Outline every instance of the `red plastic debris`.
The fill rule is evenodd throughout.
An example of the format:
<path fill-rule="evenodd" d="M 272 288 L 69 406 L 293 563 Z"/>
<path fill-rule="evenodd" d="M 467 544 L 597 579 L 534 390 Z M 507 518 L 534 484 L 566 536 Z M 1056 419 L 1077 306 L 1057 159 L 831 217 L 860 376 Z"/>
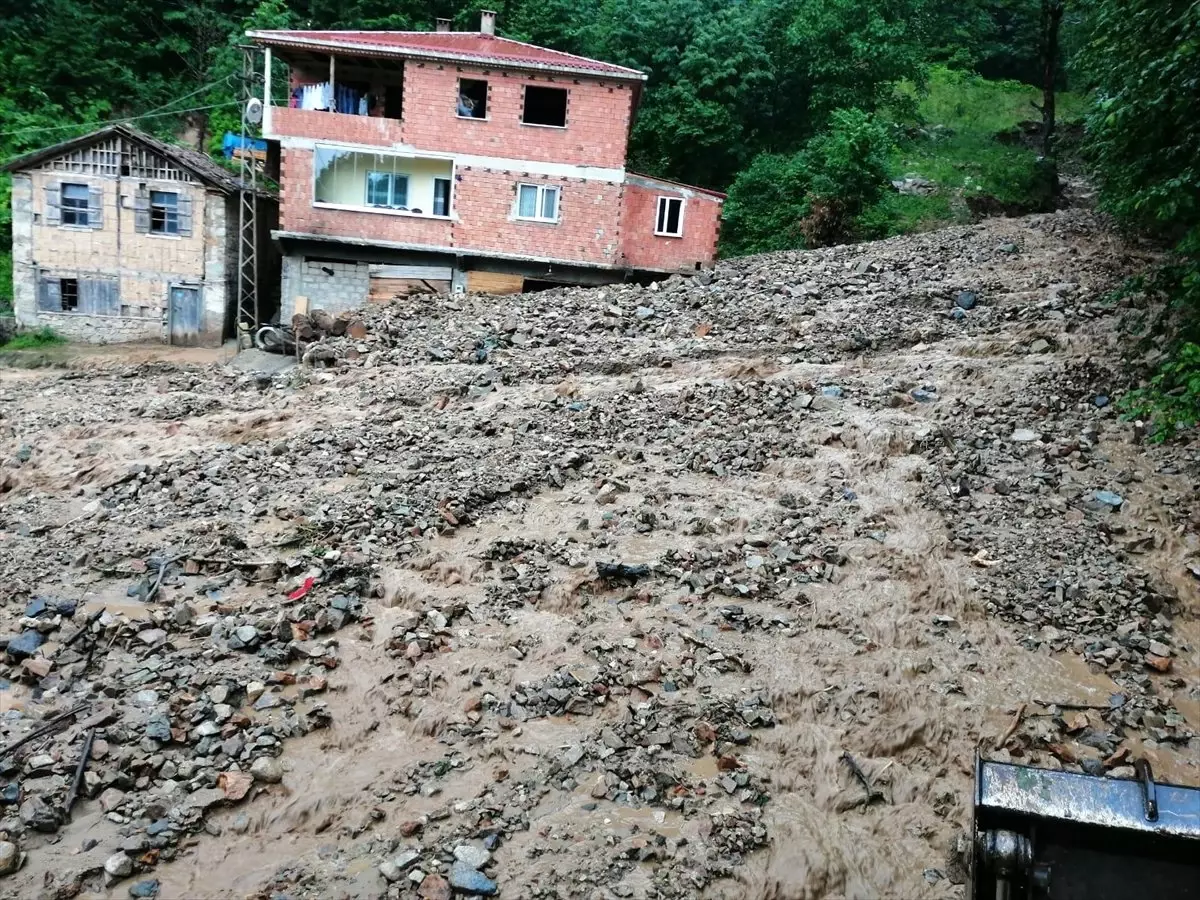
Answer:
<path fill-rule="evenodd" d="M 306 578 L 302 586 L 289 594 L 287 599 L 290 601 L 296 601 L 305 597 L 311 590 L 315 583 L 315 578 L 311 576 Z"/>

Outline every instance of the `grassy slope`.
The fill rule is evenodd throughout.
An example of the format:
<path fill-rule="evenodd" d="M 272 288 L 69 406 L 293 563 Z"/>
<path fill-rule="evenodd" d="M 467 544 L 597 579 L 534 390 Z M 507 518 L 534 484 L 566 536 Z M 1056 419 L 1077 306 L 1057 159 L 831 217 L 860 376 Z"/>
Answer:
<path fill-rule="evenodd" d="M 912 85 L 902 86 L 901 93 L 915 102 L 916 115 L 895 115 L 896 124 L 910 128 L 918 125 L 926 136 L 903 140 L 891 156 L 891 176 L 896 179 L 913 174 L 938 184 L 938 192 L 928 196 L 910 196 L 890 192 L 867 217 L 881 234 L 901 234 L 967 219 L 963 196 L 973 193 L 989 194 L 1004 202 L 1021 202 L 1034 178 L 1036 153 L 1023 147 L 1007 146 L 995 140 L 995 135 L 1025 120 L 1041 118 L 1031 103 L 1041 101 L 1041 90 L 1013 81 L 989 81 L 977 76 L 940 67 L 931 68 L 927 90 L 919 93 Z M 1087 102 L 1083 96 L 1062 91 L 1056 99 L 1059 123 L 1081 120 Z"/>

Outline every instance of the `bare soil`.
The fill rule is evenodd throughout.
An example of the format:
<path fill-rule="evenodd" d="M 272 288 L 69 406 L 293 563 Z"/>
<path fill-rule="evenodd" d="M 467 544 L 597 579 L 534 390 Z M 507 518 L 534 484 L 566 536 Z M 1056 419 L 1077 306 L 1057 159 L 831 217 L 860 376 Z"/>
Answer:
<path fill-rule="evenodd" d="M 579 308 L 652 303 L 672 290 L 568 292 L 559 298 L 467 299 L 460 321 L 494 321 L 563 303 L 552 324 L 587 341 L 493 348 L 493 389 L 471 395 L 478 365 L 423 356 L 445 322 L 379 312 L 353 364 L 278 379 L 267 389 L 216 364 L 85 358 L 62 370 L 0 371 L 0 611 L 13 634 L 32 596 L 66 597 L 114 614 L 113 635 L 138 634 L 184 603 L 216 619 L 233 607 L 275 616 L 305 567 L 259 582 L 240 569 L 209 599 L 220 564 L 168 576 L 153 604 L 126 597 L 123 564 L 159 553 L 327 561 L 332 550 L 367 567 L 363 617 L 328 635 L 328 725 L 282 741 L 283 782 L 259 784 L 243 802 L 210 808 L 199 827 L 133 880 L 160 879 L 159 898 L 428 897 L 459 843 L 494 835 L 487 871 L 505 898 L 961 898 L 961 836 L 968 831 L 975 755 L 1124 775 L 1127 762 L 1145 755 L 1161 779 L 1200 785 L 1200 595 L 1196 443 L 1152 448 L 1112 408 L 1132 376 L 1127 326 L 1147 311 L 1107 293 L 1147 262 L 1086 214 L 1065 212 L 820 253 L 769 257 L 717 273 L 725 318 L 701 336 L 681 301 L 656 314 L 679 327 L 597 331 Z M 131 711 L 127 750 L 91 764 L 99 779 L 57 833 L 22 831 L 14 806 L 6 822 L 27 860 L 0 883 L 0 896 L 126 897 L 131 880 L 106 884 L 100 867 L 171 791 L 181 797 L 241 759 L 208 755 L 192 781 L 155 775 L 144 757 L 191 758 L 193 737 L 159 749 Z M 193 646 L 202 665 L 159 691 L 199 695 L 218 677 L 245 679 L 245 652 L 225 648 L 223 634 L 171 625 L 166 655 Z M 0 694 L 2 708 L 36 716 L 69 706 L 78 684 L 45 685 L 14 667 Z M 105 816 L 95 798 L 123 765 L 148 776 L 120 823 Z M 103 646 L 88 688 L 131 710 L 121 659 Z M 379 865 L 411 845 L 428 882 L 386 880 Z M 597 561 L 650 565 L 633 584 L 598 578 Z M 1172 649 L 1167 671 L 1147 667 L 1145 641 L 1162 638 Z M 80 730 L 63 733 L 58 772 L 72 771 Z M 136 463 L 151 467 L 136 495 L 118 480 Z M 959 288 L 979 294 L 962 323 L 951 315 Z M 387 314 L 405 322 L 391 345 L 381 338 Z M 1095 490 L 1119 492 L 1117 509 L 1096 505 Z M 6 743 L 29 726 L 11 719 Z"/>

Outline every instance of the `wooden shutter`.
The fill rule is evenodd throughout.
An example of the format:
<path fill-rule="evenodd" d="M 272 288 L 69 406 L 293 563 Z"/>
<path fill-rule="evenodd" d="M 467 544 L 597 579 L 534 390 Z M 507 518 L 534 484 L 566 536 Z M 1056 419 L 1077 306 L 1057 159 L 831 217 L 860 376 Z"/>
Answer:
<path fill-rule="evenodd" d="M 101 229 L 103 226 L 103 196 L 101 187 L 89 187 L 88 226 L 94 229 Z"/>
<path fill-rule="evenodd" d="M 193 230 L 193 208 L 191 195 L 186 193 L 178 193 L 177 199 L 178 234 L 183 237 L 188 237 L 192 236 Z"/>
<path fill-rule="evenodd" d="M 61 223 L 61 200 L 60 183 L 54 182 L 45 186 L 45 224 L 58 227 Z"/>
<path fill-rule="evenodd" d="M 149 233 L 151 221 L 150 208 L 150 195 L 147 189 L 139 189 L 136 193 L 134 199 L 135 231 L 142 234 Z"/>
<path fill-rule="evenodd" d="M 79 311 L 88 315 L 105 316 L 120 316 L 119 292 L 117 282 L 113 279 L 94 278 L 84 279 L 80 278 L 79 283 Z"/>
<path fill-rule="evenodd" d="M 41 277 L 38 283 L 38 289 L 37 306 L 39 311 L 50 312 L 62 312 L 62 305 L 60 287 L 60 281 L 56 278 Z"/>

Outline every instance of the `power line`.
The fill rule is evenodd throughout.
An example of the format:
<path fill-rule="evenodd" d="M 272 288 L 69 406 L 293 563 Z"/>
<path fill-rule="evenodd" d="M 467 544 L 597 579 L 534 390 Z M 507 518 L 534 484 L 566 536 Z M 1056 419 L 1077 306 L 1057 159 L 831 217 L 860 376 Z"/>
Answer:
<path fill-rule="evenodd" d="M 187 113 L 237 105 L 241 102 L 237 99 L 219 103 L 183 109 L 147 113 L 135 116 L 129 116 L 105 121 L 85 123 L 77 123 L 55 126 L 39 126 L 7 132 L 0 132 L 0 137 L 64 130 L 103 127 L 109 125 L 138 121 L 145 119 L 165 116 L 180 115 Z"/>

